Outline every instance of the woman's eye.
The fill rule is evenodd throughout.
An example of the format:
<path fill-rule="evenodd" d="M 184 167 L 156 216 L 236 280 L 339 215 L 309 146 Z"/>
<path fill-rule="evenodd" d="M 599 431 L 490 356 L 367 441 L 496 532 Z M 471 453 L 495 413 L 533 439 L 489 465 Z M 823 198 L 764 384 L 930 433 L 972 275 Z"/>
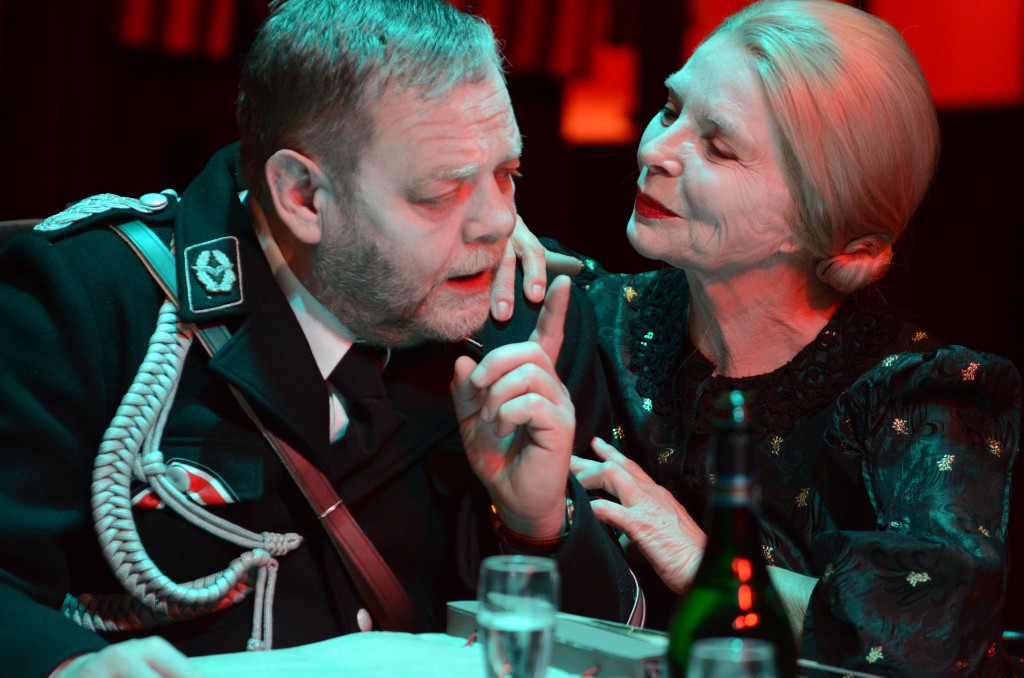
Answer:
<path fill-rule="evenodd" d="M 674 111 L 670 106 L 666 105 L 659 109 L 658 116 L 664 124 L 669 124 L 678 118 L 678 112 Z"/>
<path fill-rule="evenodd" d="M 719 158 L 732 160 L 736 158 L 735 154 L 727 147 L 714 141 L 709 141 L 708 146 L 712 155 Z"/>

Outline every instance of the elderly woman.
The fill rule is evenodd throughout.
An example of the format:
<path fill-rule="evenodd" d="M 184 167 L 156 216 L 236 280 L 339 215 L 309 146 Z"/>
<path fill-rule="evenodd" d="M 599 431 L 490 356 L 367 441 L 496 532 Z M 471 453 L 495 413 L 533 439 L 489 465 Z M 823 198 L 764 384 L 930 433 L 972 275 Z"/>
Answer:
<path fill-rule="evenodd" d="M 648 126 L 640 143 L 638 193 L 627 236 L 639 253 L 671 266 L 645 274 L 580 276 L 601 318 L 603 355 L 617 403 L 614 447 L 595 440 L 598 461 L 574 460 L 582 484 L 615 496 L 592 502 L 598 517 L 621 530 L 645 561 L 650 625 L 663 627 L 703 554 L 705 504 L 714 470 L 710 464 L 712 394 L 725 387 L 753 392 L 761 425 L 755 451 L 763 493 L 763 551 L 802 643 L 802 657 L 885 675 L 978 675 L 1009 671 L 1009 660 L 998 647 L 1005 587 L 1009 470 L 1019 442 L 1020 377 L 1008 360 L 940 342 L 896 313 L 873 286 L 890 264 L 892 248 L 927 189 L 937 158 L 938 124 L 925 79 L 907 45 L 887 23 L 842 3 L 810 0 L 767 0 L 749 6 L 724 22 L 667 81 L 667 101 Z"/>

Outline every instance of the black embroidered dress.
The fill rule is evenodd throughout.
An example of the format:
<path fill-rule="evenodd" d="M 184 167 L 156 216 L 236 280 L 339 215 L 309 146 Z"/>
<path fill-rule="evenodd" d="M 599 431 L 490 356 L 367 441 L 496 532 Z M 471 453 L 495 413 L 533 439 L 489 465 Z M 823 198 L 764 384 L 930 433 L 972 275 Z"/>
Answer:
<path fill-rule="evenodd" d="M 713 377 L 713 365 L 691 345 L 686 332 L 688 286 L 682 270 L 669 269 L 634 275 L 581 276 L 577 282 L 587 288 L 598 313 L 601 349 L 615 407 L 614 443 L 678 498 L 702 525 L 710 482 L 712 393 L 726 387 L 753 391 L 761 425 L 755 449 L 762 488 L 763 546 L 767 563 L 818 578 L 804 624 L 802 657 L 882 675 L 998 675 L 1012 670 L 998 645 L 1006 583 L 1005 545 L 1011 463 L 1019 443 L 1021 386 L 1018 373 L 1007 359 L 937 342 L 911 323 L 902 321 L 871 289 L 849 297 L 818 336 L 787 364 L 768 374 L 742 378 Z M 650 606 L 649 626 L 666 627 L 676 598 L 649 569 L 640 570 Z"/>

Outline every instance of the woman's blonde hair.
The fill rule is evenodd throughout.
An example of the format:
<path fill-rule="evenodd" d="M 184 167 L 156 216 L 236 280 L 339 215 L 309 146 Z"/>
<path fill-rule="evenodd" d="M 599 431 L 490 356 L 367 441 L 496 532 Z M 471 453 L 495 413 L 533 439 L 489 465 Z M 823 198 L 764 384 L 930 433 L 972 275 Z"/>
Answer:
<path fill-rule="evenodd" d="M 880 278 L 890 265 L 892 244 L 899 237 L 927 190 L 938 158 L 938 119 L 924 75 L 907 44 L 889 24 L 860 10 L 831 0 L 760 0 L 726 19 L 713 34 L 726 35 L 749 53 L 763 91 L 797 213 L 794 219 L 795 233 L 815 261 L 818 277 L 841 292 L 848 293 Z"/>

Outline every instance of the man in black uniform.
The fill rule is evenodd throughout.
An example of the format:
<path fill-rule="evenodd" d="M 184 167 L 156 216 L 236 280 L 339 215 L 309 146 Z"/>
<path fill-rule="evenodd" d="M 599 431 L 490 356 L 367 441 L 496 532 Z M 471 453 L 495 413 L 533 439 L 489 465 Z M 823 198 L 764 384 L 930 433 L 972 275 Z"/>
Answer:
<path fill-rule="evenodd" d="M 179 199 L 172 191 L 130 199 L 105 194 L 82 201 L 12 242 L 0 258 L 0 472 L 0 633 L 5 675 L 105 675 L 140 667 L 164 676 L 194 675 L 185 656 L 303 644 L 362 629 L 439 630 L 446 601 L 469 597 L 480 555 L 500 549 L 557 556 L 563 575 L 563 609 L 622 621 L 631 614 L 637 591 L 613 541 L 598 525 L 568 468 L 570 452 L 584 449 L 604 415 L 590 402 L 598 391 L 590 311 L 571 300 L 564 281 L 554 283 L 540 312 L 520 300 L 513 322 L 485 324 L 492 281 L 515 223 L 513 197 L 521 146 L 490 28 L 439 0 L 291 0 L 277 6 L 253 45 L 243 72 L 238 109 L 241 143 L 219 152 Z M 409 607 L 380 603 L 339 554 L 321 523 L 350 513 L 400 584 Z M 299 476 L 323 475 L 341 500 L 312 507 L 267 440 L 295 456 Z M 478 363 L 462 354 L 467 334 L 488 354 Z"/>

